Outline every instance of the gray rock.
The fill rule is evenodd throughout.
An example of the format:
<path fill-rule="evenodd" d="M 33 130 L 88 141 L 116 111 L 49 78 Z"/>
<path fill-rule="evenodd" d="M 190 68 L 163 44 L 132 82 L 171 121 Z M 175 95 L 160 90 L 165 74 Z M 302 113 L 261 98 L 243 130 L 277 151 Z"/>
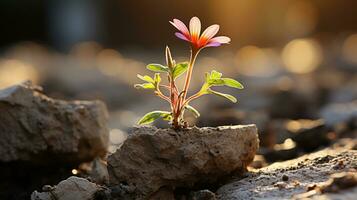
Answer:
<path fill-rule="evenodd" d="M 99 158 L 95 158 L 91 164 L 91 168 L 89 172 L 89 177 L 91 181 L 96 183 L 99 184 L 108 184 L 109 182 L 109 177 L 106 162 Z"/>
<path fill-rule="evenodd" d="M 296 143 L 298 148 L 302 149 L 306 151 L 310 151 L 314 150 L 322 145 L 326 145 L 330 143 L 330 139 L 328 137 L 328 129 L 326 126 L 324 121 L 320 119 L 316 120 L 301 119 L 299 120 L 292 120 L 288 122 L 287 126 L 288 131 L 292 134 L 292 138 Z"/>
<path fill-rule="evenodd" d="M 0 131 L 1 135 L 0 140 L 0 162 L 21 161 L 43 164 L 57 163 L 59 162 L 76 164 L 84 161 L 88 161 L 98 156 L 103 156 L 106 154 L 108 145 L 108 129 L 106 125 L 108 116 L 106 108 L 102 102 L 96 101 L 74 101 L 70 102 L 52 99 L 44 95 L 38 86 L 34 86 L 29 82 L 13 86 L 0 91 Z"/>
<path fill-rule="evenodd" d="M 294 198 L 306 192 L 311 186 L 315 186 L 329 181 L 331 174 L 347 171 L 354 171 L 357 167 L 357 151 L 352 149 L 357 142 L 357 140 L 350 140 L 342 146 L 335 146 L 310 154 L 308 154 L 292 160 L 282 162 L 278 162 L 256 171 L 248 173 L 246 177 L 242 179 L 241 178 L 233 179 L 227 184 L 218 189 L 216 192 L 218 199 L 227 200 L 243 199 L 268 200 L 289 199 Z M 333 199 L 345 199 L 342 194 Z M 283 181 L 282 180 L 282 176 L 286 176 Z M 356 195 L 356 189 L 353 194 Z"/>
<path fill-rule="evenodd" d="M 192 192 L 190 195 L 189 200 L 216 200 L 216 196 L 215 193 L 212 192 L 208 190 L 199 190 L 201 191 Z"/>
<path fill-rule="evenodd" d="M 108 168 L 111 185 L 126 185 L 134 190 L 138 199 L 148 197 L 163 187 L 168 187 L 175 188 L 180 187 L 189 188 L 196 186 L 216 183 L 228 177 L 234 173 L 241 173 L 245 171 L 247 166 L 251 163 L 258 148 L 258 137 L 256 125 L 245 125 L 243 126 L 225 126 L 214 128 L 192 128 L 187 130 L 175 131 L 171 129 L 158 129 L 154 127 L 143 127 L 135 128 L 121 147 L 113 154 L 108 157 Z"/>
<path fill-rule="evenodd" d="M 97 191 L 101 190 L 101 187 L 83 178 L 72 176 L 65 180 L 60 182 L 57 186 L 53 187 L 51 191 L 46 191 L 42 192 L 34 191 L 31 196 L 31 200 L 54 200 L 52 199 L 61 200 L 90 200 L 94 199 L 94 196 Z"/>

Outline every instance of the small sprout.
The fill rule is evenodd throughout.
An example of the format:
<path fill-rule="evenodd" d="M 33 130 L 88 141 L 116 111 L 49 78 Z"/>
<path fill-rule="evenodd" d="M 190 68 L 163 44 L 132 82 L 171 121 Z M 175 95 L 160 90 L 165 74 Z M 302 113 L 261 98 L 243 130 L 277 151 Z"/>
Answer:
<path fill-rule="evenodd" d="M 191 53 L 190 60 L 187 62 L 176 63 L 173 58 L 169 47 L 167 46 L 165 50 L 166 65 L 156 64 L 149 64 L 146 68 L 151 71 L 155 72 L 154 77 L 138 75 L 138 78 L 146 82 L 145 83 L 133 85 L 139 89 L 149 89 L 154 90 L 154 94 L 168 102 L 171 108 L 171 111 L 153 111 L 148 113 L 139 120 L 138 124 L 149 124 L 160 118 L 167 121 L 170 121 L 174 129 L 184 128 L 187 127 L 187 122 L 184 121 L 184 114 L 185 110 L 190 111 L 196 118 L 200 116 L 200 113 L 193 107 L 189 105 L 190 102 L 206 94 L 212 94 L 223 97 L 235 103 L 238 101 L 234 96 L 215 91 L 211 87 L 222 86 L 226 86 L 238 89 L 244 89 L 243 85 L 234 79 L 222 77 L 222 73 L 214 70 L 205 74 L 205 81 L 198 92 L 191 96 L 187 97 L 189 87 L 195 62 L 198 55 L 201 50 L 207 47 L 215 47 L 230 43 L 230 38 L 225 36 L 214 37 L 217 33 L 219 29 L 219 25 L 210 25 L 201 35 L 201 22 L 197 17 L 193 17 L 190 21 L 189 30 L 184 23 L 177 19 L 169 22 L 179 31 L 175 33 L 177 37 L 190 43 L 191 45 Z M 179 90 L 176 84 L 176 79 L 182 75 L 186 74 L 182 91 Z M 168 84 L 162 84 L 161 81 L 160 73 L 164 73 L 162 75 L 167 76 Z M 160 89 L 165 89 L 166 93 L 164 94 Z"/>
<path fill-rule="evenodd" d="M 138 124 L 142 125 L 145 124 L 149 124 L 160 118 L 167 121 L 171 121 L 172 117 L 171 113 L 166 111 L 154 111 L 150 112 L 145 115 L 139 120 Z"/>

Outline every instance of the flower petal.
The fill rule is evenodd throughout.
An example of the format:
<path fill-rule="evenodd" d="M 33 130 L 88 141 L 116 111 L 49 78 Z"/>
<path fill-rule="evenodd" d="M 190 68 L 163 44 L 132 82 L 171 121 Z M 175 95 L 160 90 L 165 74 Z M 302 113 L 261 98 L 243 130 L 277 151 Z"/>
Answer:
<path fill-rule="evenodd" d="M 205 30 L 200 37 L 200 39 L 210 40 L 212 38 L 216 35 L 219 29 L 219 25 L 215 24 L 213 25 L 212 25 L 205 29 Z"/>
<path fill-rule="evenodd" d="M 221 46 L 221 43 L 217 42 L 210 42 L 206 45 L 204 46 L 207 47 L 216 47 Z"/>
<path fill-rule="evenodd" d="M 193 42 L 198 40 L 201 30 L 201 23 L 198 17 L 192 17 L 190 21 L 189 26 L 191 37 L 191 38 L 193 41 Z"/>
<path fill-rule="evenodd" d="M 217 36 L 219 37 L 215 37 L 209 40 L 209 43 L 215 43 L 217 42 L 222 44 L 226 44 L 230 42 L 231 40 L 229 37 L 225 36 Z"/>
<path fill-rule="evenodd" d="M 189 31 L 186 25 L 181 21 L 177 19 L 173 19 L 173 22 L 170 21 L 171 24 L 181 32 L 185 35 L 189 36 L 187 35 L 189 35 Z"/>
<path fill-rule="evenodd" d="M 188 38 L 183 34 L 179 32 L 176 32 L 175 35 L 179 38 L 186 41 L 189 41 L 189 38 Z"/>

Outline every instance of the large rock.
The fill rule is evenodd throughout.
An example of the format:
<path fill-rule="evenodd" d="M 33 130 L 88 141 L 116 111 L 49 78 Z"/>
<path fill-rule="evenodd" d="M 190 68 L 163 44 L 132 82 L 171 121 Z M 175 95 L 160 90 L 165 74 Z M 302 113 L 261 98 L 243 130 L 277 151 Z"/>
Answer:
<path fill-rule="evenodd" d="M 302 194 L 306 199 L 310 198 L 317 199 L 355 199 L 357 192 L 356 186 L 349 190 L 341 191 L 340 194 L 323 194 L 324 198 L 320 197 L 319 192 L 315 191 L 305 194 L 308 190 L 314 190 L 322 185 L 329 185 L 330 179 L 335 173 L 346 172 L 356 173 L 357 165 L 357 140 L 347 139 L 339 142 L 335 145 L 329 148 L 291 160 L 282 162 L 278 162 L 264 168 L 246 174 L 245 178 L 238 177 L 232 180 L 227 184 L 216 190 L 217 198 L 223 200 L 250 199 L 262 200 L 289 199 L 293 198 L 299 200 Z M 344 183 L 349 184 L 344 186 L 338 186 L 341 188 L 351 186 L 351 177 Z M 355 198 L 346 198 L 348 196 Z"/>
<path fill-rule="evenodd" d="M 106 108 L 102 102 L 96 101 L 77 101 L 69 102 L 52 99 L 42 94 L 41 88 L 34 86 L 28 82 L 23 84 L 13 86 L 0 91 L 0 131 L 1 135 L 0 140 L 0 162 L 23 161 L 39 164 L 46 164 L 62 162 L 67 164 L 70 163 L 74 164 L 91 160 L 98 156 L 103 156 L 106 154 L 108 145 L 108 129 L 106 125 L 108 116 Z"/>
<path fill-rule="evenodd" d="M 108 168 L 111 185 L 123 185 L 133 190 L 137 199 L 147 198 L 156 192 L 161 188 L 168 187 L 173 189 L 178 188 L 198 188 L 217 183 L 235 173 L 242 173 L 253 159 L 258 147 L 258 137 L 256 125 L 246 125 L 244 126 L 225 126 L 214 128 L 192 128 L 187 130 L 175 131 L 171 129 L 158 129 L 154 127 L 143 127 L 135 128 L 121 147 L 113 154 L 108 157 Z"/>
<path fill-rule="evenodd" d="M 43 187 L 43 192 L 34 191 L 31 196 L 31 200 L 54 200 L 52 199 L 61 200 L 90 200 L 94 199 L 96 192 L 100 191 L 101 187 L 85 179 L 78 177 L 72 176 L 67 179 L 62 181 L 57 185 L 53 187 L 48 185 Z"/>

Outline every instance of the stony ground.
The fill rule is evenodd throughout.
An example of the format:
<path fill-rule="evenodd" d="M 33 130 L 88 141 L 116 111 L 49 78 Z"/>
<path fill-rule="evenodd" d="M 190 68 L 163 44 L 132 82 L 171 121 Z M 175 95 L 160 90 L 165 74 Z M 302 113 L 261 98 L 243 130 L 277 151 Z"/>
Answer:
<path fill-rule="evenodd" d="M 318 199 L 356 199 L 357 191 L 357 140 L 342 140 L 333 146 L 311 154 L 305 155 L 296 159 L 283 162 L 278 162 L 259 170 L 247 173 L 245 178 L 241 179 L 236 179 L 218 189 L 216 193 L 218 199 L 226 200 L 241 199 L 301 199 L 305 198 Z M 338 172 L 349 172 L 353 176 L 352 181 L 349 185 L 343 182 L 339 185 L 333 186 L 334 190 L 322 190 L 329 185 L 334 184 L 330 177 Z"/>

